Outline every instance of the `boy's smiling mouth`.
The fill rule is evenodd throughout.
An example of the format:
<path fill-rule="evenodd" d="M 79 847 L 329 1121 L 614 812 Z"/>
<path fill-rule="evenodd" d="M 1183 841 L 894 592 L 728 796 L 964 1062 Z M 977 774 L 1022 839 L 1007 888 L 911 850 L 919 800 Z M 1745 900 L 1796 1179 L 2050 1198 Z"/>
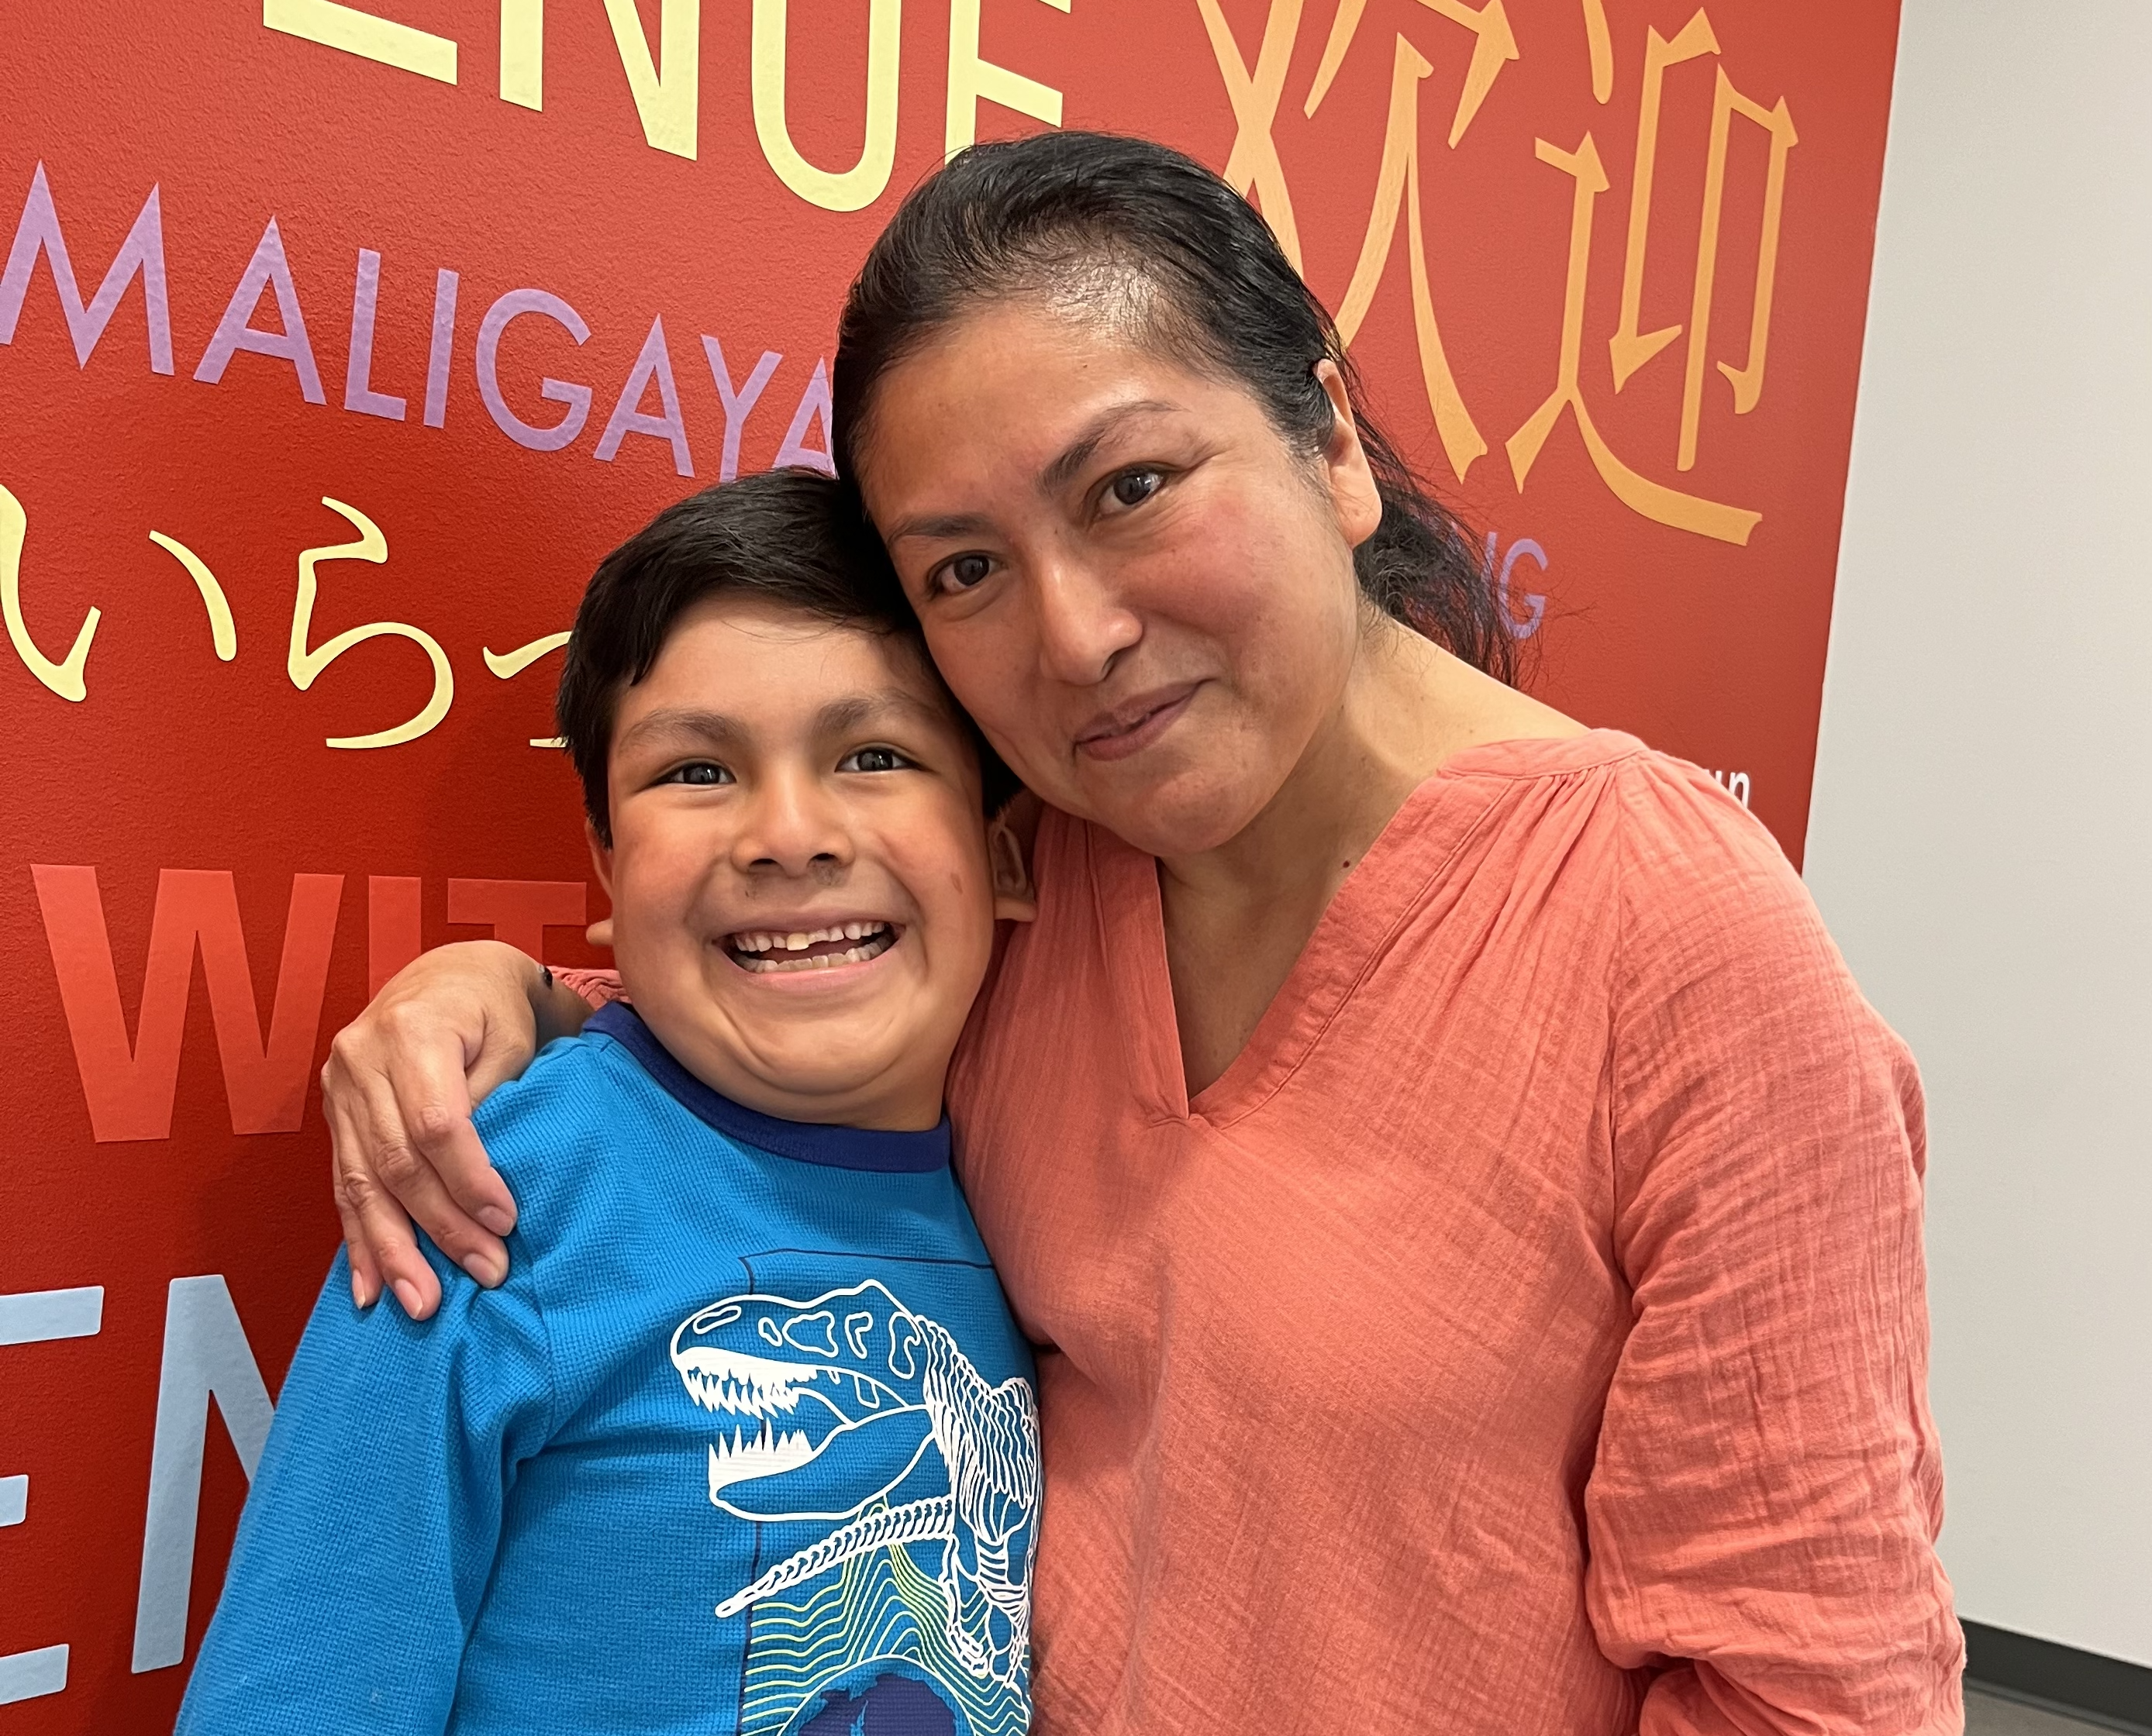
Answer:
<path fill-rule="evenodd" d="M 735 964 L 751 973 L 760 974 L 824 970 L 839 966 L 868 963 L 887 952 L 901 937 L 902 929 L 882 919 L 851 920 L 812 929 L 761 929 L 738 931 L 724 937 L 724 949 Z"/>

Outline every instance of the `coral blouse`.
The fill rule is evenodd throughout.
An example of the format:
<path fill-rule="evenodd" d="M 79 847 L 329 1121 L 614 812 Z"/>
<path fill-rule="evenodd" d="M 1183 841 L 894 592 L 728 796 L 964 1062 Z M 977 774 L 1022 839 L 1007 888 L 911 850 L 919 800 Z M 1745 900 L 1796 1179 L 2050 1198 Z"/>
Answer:
<path fill-rule="evenodd" d="M 1701 772 L 1608 732 L 1469 749 L 1419 788 L 1347 879 L 1243 1054 L 1192 1101 L 1183 1086 L 1154 862 L 1093 826 L 1049 812 L 1035 847 L 1040 917 L 1007 941 L 951 1082 L 962 1181 L 1039 1364 L 1046 1483 L 1035 1627 L 1037 1730 L 1052 1736 L 1773 1736 L 1957 1732 L 1962 1642 L 1932 1544 L 1940 1521 L 1941 1469 L 1925 1395 L 1921 1096 L 1908 1053 L 1860 996 L 1798 878 L 1764 829 Z"/>

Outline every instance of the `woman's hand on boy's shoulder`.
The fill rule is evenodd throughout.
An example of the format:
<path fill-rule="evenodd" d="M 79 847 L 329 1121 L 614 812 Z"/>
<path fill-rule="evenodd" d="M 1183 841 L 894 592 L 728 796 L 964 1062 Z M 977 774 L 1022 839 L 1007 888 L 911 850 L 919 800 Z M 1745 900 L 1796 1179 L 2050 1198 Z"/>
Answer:
<path fill-rule="evenodd" d="M 481 1285 L 498 1285 L 509 1269 L 505 1237 L 515 1225 L 515 1202 L 492 1167 L 471 1121 L 474 1106 L 499 1085 L 521 1074 L 539 1047 L 541 1020 L 549 1035 L 571 1022 L 567 991 L 547 982 L 539 965 L 513 947 L 490 941 L 448 944 L 421 955 L 385 984 L 367 1009 L 335 1038 L 322 1075 L 324 1111 L 331 1131 L 335 1198 L 349 1252 L 354 1302 L 370 1307 L 387 1285 L 412 1318 L 429 1318 L 440 1302 L 439 1279 L 417 1248 L 413 1221 Z"/>

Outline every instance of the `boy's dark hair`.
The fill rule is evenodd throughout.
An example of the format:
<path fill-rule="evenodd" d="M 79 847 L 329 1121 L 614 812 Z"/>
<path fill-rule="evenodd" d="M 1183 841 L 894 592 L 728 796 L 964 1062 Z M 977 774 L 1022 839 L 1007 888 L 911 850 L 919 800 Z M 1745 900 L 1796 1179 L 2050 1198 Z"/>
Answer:
<path fill-rule="evenodd" d="M 622 692 L 647 676 L 682 614 L 708 597 L 731 595 L 754 598 L 838 624 L 906 640 L 931 675 L 934 674 L 919 625 L 881 544 L 850 489 L 819 471 L 794 467 L 748 476 L 703 490 L 668 508 L 601 560 L 584 594 L 570 640 L 556 703 L 556 722 L 581 781 L 587 813 L 602 843 L 612 844 L 607 772 L 614 723 Z M 952 696 L 949 706 L 977 747 L 987 812 L 995 814 L 1017 791 L 1018 783 Z"/>
<path fill-rule="evenodd" d="M 956 320 L 980 306 L 1042 293 L 1062 300 L 1094 298 L 1110 312 L 1136 315 L 1142 333 L 1170 354 L 1236 380 L 1258 399 L 1279 433 L 1308 453 L 1321 451 L 1334 425 L 1334 410 L 1314 372 L 1327 359 L 1343 374 L 1383 508 L 1379 528 L 1354 551 L 1358 584 L 1369 602 L 1501 681 L 1515 680 L 1518 652 L 1474 538 L 1415 474 L 1398 448 L 1368 413 L 1352 359 L 1328 313 L 1287 258 L 1263 217 L 1215 172 L 1179 151 L 1145 139 L 1075 130 L 1051 130 L 1013 141 L 972 144 L 910 192 L 872 247 L 842 311 L 834 372 L 834 428 L 840 473 L 854 478 L 881 377 Z"/>

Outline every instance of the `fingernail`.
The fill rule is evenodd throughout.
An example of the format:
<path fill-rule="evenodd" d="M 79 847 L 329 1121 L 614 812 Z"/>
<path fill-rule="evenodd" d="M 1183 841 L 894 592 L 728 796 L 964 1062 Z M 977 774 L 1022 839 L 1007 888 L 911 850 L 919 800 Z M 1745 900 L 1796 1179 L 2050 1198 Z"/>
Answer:
<path fill-rule="evenodd" d="M 462 1262 L 463 1268 L 480 1287 L 493 1288 L 500 1283 L 502 1276 L 492 1262 L 482 1255 L 472 1254 Z"/>
<path fill-rule="evenodd" d="M 351 1275 L 351 1287 L 354 1307 L 363 1310 L 369 1305 L 369 1299 L 367 1295 L 363 1280 L 356 1272 Z"/>
<path fill-rule="evenodd" d="M 408 1280 L 398 1280 L 393 1283 L 392 1287 L 406 1315 L 414 1320 L 418 1319 L 421 1305 L 420 1293 L 415 1285 Z"/>
<path fill-rule="evenodd" d="M 480 1207 L 475 1214 L 479 1222 L 486 1228 L 497 1236 L 505 1237 L 514 1227 L 513 1215 L 499 1206 L 487 1205 Z"/>

